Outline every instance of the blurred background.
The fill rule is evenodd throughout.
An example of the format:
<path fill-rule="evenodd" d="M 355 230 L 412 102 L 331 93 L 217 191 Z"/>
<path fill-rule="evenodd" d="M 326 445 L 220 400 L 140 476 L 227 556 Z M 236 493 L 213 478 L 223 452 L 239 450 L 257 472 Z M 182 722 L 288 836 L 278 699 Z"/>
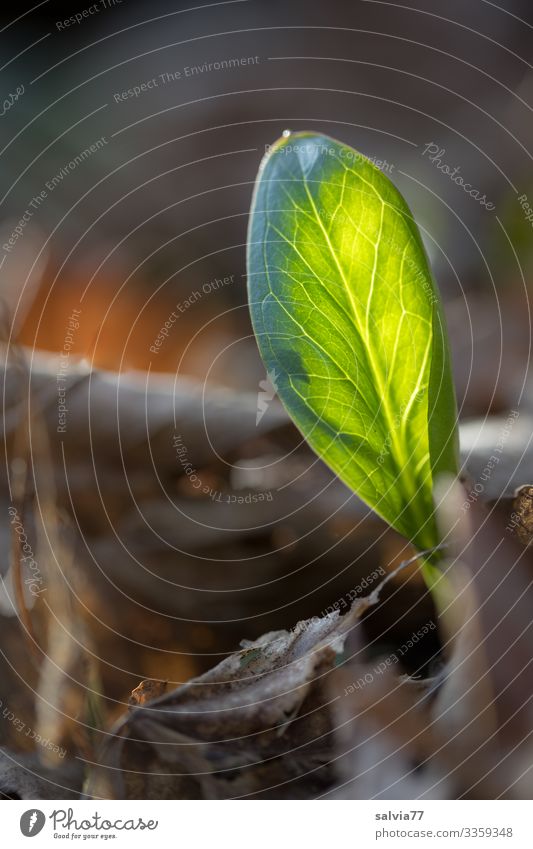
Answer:
<path fill-rule="evenodd" d="M 75 343 L 77 350 L 105 368 L 135 367 L 185 373 L 236 387 L 255 388 L 258 375 L 245 304 L 244 243 L 252 183 L 263 151 L 285 128 L 322 130 L 391 165 L 387 172 L 410 202 L 425 237 L 461 349 L 455 362 L 488 372 L 495 366 L 499 339 L 498 297 L 525 298 L 520 268 L 527 269 L 531 229 L 515 199 L 531 189 L 531 28 L 527 23 L 528 3 L 511 0 L 502 8 L 482 0 L 467 4 L 360 2 L 307 3 L 249 0 L 220 3 L 144 3 L 127 0 L 91 5 L 56 4 L 50 0 L 11 23 L 5 20 L 2 78 L 5 97 L 24 85 L 24 92 L 2 118 L 2 230 L 9 235 L 31 200 L 59 173 L 57 182 L 6 259 L 2 273 L 23 299 L 17 313 L 20 338 L 27 344 L 54 350 L 61 346 L 63 322 L 83 295 L 84 316 Z M 148 347 L 175 304 L 213 279 L 231 276 L 234 282 L 196 304 L 154 357 Z M 433 166 L 424 150 L 430 142 L 443 152 L 440 157 L 495 206 L 490 212 Z M 465 310 L 464 292 L 481 297 L 484 309 L 496 308 L 496 317 Z M 69 171 L 69 162 L 103 137 L 102 147 Z M 34 291 L 26 279 L 32 266 L 41 291 L 27 315 Z M 470 395 L 467 410 L 475 409 L 478 380 Z M 83 15 L 80 22 L 63 23 L 75 13 Z M 469 322 L 483 324 L 472 338 Z M 232 61 L 233 66 L 216 70 L 215 64 Z"/>
<path fill-rule="evenodd" d="M 81 716 L 115 718 L 124 710 L 130 690 L 143 678 L 157 678 L 174 686 L 211 666 L 246 639 L 321 613 L 378 569 L 391 570 L 410 550 L 317 461 L 285 418 L 257 354 L 246 303 L 245 232 L 253 184 L 264 149 L 286 130 L 312 129 L 332 135 L 378 161 L 406 198 L 418 220 L 446 306 L 461 419 L 472 420 L 532 406 L 529 364 L 533 239 L 527 204 L 533 205 L 533 19 L 528 1 L 458 0 L 355 0 L 228 0 L 224 2 L 97 0 L 95 4 L 46 2 L 3 10 L 0 218 L 0 271 L 5 359 L 4 399 L 6 452 L 2 538 L 8 551 L 12 533 L 6 507 L 15 501 L 49 590 L 21 624 L 15 613 L 23 597 L 5 560 L 3 680 L 16 697 L 19 714 L 31 717 L 42 670 L 31 657 L 53 638 L 52 613 L 76 643 L 74 651 L 56 635 L 69 676 L 69 697 L 60 708 L 73 727 L 55 731 L 61 740 L 72 739 Z M 432 604 L 414 572 L 410 581 L 391 591 L 405 614 L 385 604 L 365 625 L 381 645 L 396 645 L 432 612 Z M 429 666 L 439 646 L 436 635 L 409 659 L 414 669 Z M 477 195 L 467 194 L 439 164 L 459 173 Z M 9 727 L 2 732 L 20 746 L 21 738 Z M 94 696 L 87 714 L 87 687 Z"/>

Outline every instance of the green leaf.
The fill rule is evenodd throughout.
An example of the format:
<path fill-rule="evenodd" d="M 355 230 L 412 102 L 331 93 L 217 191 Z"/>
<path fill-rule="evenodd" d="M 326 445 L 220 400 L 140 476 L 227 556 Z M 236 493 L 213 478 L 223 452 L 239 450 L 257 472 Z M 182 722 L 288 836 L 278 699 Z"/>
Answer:
<path fill-rule="evenodd" d="M 451 375 L 446 331 L 438 294 L 419 232 L 407 205 L 390 180 L 364 156 L 327 136 L 299 132 L 278 140 L 261 163 L 253 200 L 248 241 L 249 300 L 255 336 L 268 371 L 275 376 L 279 397 L 312 448 L 369 506 L 422 549 L 438 544 L 432 492 L 436 476 L 442 472 L 457 473 L 456 403 Z"/>

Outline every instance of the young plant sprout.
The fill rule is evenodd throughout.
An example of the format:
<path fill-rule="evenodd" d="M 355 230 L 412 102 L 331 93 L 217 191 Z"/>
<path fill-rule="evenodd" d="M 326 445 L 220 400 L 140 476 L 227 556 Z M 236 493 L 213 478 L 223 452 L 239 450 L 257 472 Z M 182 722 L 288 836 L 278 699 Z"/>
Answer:
<path fill-rule="evenodd" d="M 272 146 L 261 164 L 253 197 L 248 242 L 249 299 L 252 321 L 260 352 L 268 371 L 276 373 L 279 398 L 311 447 L 355 493 L 422 552 L 440 544 L 432 493 L 439 474 L 458 474 L 457 416 L 446 329 L 438 293 L 418 228 L 406 203 L 391 181 L 362 154 L 328 137 L 304 132 L 285 135 Z M 428 584 L 435 580 L 439 550 L 425 557 L 423 569 Z"/>

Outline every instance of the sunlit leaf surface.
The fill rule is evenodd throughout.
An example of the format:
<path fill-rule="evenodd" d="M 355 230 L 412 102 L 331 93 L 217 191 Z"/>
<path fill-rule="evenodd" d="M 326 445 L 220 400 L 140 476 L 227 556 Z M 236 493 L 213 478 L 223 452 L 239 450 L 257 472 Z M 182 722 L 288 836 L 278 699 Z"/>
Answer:
<path fill-rule="evenodd" d="M 252 206 L 248 251 L 249 299 L 254 330 L 267 370 L 276 376 L 277 394 L 313 449 L 337 475 L 389 523 L 423 549 L 437 543 L 432 493 L 435 478 L 441 471 L 457 472 L 456 408 L 445 329 L 437 292 L 418 229 L 405 201 L 387 177 L 360 153 L 325 136 L 298 132 L 278 140 L 261 164 Z"/>

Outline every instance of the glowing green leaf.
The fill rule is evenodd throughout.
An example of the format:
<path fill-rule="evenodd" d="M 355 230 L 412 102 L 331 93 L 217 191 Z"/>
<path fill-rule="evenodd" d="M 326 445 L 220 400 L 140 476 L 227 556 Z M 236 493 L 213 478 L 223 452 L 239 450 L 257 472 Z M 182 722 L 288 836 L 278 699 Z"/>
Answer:
<path fill-rule="evenodd" d="M 435 477 L 442 472 L 457 473 L 456 405 L 450 369 L 446 332 L 438 295 L 417 226 L 404 200 L 389 179 L 364 156 L 328 137 L 299 132 L 278 141 L 262 162 L 253 199 L 248 244 L 249 301 L 256 338 L 268 372 L 275 375 L 279 397 L 312 448 L 347 485 L 393 526 L 423 550 L 438 543 L 432 494 Z"/>

